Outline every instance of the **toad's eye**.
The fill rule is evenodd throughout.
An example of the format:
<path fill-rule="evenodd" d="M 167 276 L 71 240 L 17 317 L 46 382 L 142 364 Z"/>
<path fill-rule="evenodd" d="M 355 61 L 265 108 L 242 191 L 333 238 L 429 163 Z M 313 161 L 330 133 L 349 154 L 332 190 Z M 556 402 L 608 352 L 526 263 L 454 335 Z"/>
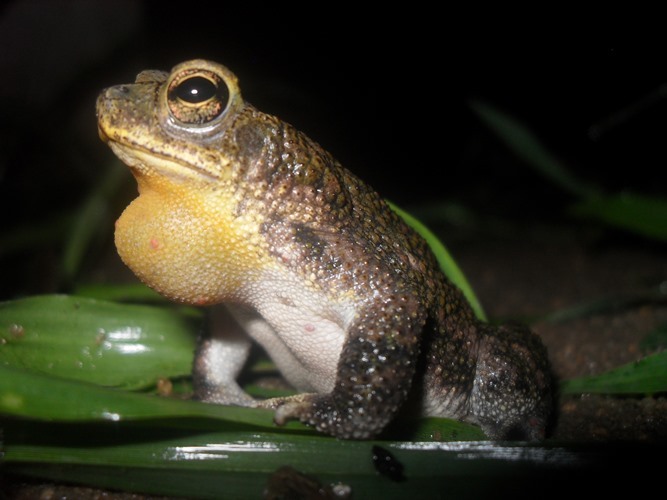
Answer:
<path fill-rule="evenodd" d="M 209 79 L 199 76 L 195 76 L 185 80 L 174 89 L 174 95 L 179 99 L 191 104 L 197 104 L 208 100 L 216 96 L 218 87 Z"/>
<path fill-rule="evenodd" d="M 185 124 L 205 124 L 212 121 L 224 112 L 229 101 L 229 91 L 223 79 L 214 73 L 207 71 L 188 71 L 175 76 L 169 85 L 167 95 L 169 109 L 174 118 Z"/>

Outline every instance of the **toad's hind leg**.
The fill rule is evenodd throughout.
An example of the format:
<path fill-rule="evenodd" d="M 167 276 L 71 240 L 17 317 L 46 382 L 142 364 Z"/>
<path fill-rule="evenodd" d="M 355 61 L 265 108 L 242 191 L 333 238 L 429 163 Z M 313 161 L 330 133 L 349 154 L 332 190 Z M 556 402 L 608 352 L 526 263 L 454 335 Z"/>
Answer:
<path fill-rule="evenodd" d="M 274 419 L 279 425 L 291 419 L 297 419 L 325 433 L 344 439 L 366 439 L 377 435 L 392 420 L 407 397 L 416 370 L 421 334 L 426 318 L 418 306 L 409 307 L 410 300 L 405 298 L 393 307 L 389 303 L 369 305 L 357 318 L 351 327 L 339 360 L 335 385 L 331 392 L 323 394 L 300 394 L 292 397 L 269 400 L 259 403 L 263 407 L 276 408 Z"/>

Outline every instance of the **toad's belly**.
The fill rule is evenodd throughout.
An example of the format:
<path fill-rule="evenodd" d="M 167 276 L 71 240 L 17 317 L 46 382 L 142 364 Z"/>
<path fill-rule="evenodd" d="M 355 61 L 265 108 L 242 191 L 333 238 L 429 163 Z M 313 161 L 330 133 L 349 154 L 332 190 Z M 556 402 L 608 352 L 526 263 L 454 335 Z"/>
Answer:
<path fill-rule="evenodd" d="M 354 302 L 348 297 L 334 300 L 320 289 L 305 284 L 298 274 L 273 270 L 265 273 L 262 282 L 253 287 L 253 309 L 236 305 L 228 305 L 229 310 L 249 335 L 265 349 L 286 379 L 298 390 L 322 393 L 333 391 L 340 356 L 349 328 L 355 317 Z"/>

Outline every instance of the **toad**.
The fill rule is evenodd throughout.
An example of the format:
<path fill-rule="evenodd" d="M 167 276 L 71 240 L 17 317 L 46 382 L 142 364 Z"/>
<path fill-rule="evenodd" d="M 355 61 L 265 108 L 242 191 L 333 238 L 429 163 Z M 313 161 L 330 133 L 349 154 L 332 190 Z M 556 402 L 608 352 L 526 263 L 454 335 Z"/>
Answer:
<path fill-rule="evenodd" d="M 142 281 L 173 301 L 225 310 L 234 320 L 200 339 L 192 371 L 196 397 L 206 402 L 272 408 L 278 425 L 294 418 L 338 438 L 361 439 L 377 436 L 409 401 L 424 416 L 448 417 L 476 424 L 492 439 L 542 439 L 553 407 L 553 385 L 546 351 L 538 336 L 522 326 L 495 326 L 478 320 L 460 290 L 444 275 L 427 243 L 375 191 L 310 138 L 276 117 L 263 113 L 242 99 L 237 77 L 223 65 L 205 60 L 191 60 L 178 65 L 170 72 L 142 71 L 133 83 L 107 88 L 96 101 L 100 136 L 132 171 L 140 192 L 116 222 L 115 241 L 120 257 Z M 299 395 L 263 400 L 252 399 L 235 381 L 247 358 L 253 340 L 261 345 Z"/>

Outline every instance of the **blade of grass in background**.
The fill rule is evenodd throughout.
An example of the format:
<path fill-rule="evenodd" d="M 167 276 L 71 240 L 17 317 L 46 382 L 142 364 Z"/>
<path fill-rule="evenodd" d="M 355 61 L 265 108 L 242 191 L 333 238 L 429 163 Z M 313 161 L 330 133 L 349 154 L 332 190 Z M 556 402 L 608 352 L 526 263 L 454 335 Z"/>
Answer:
<path fill-rule="evenodd" d="M 667 391 L 667 351 L 664 351 L 648 356 L 638 361 L 621 366 L 605 373 L 596 376 L 582 377 L 562 382 L 560 387 L 563 393 L 590 393 L 650 395 Z"/>
<path fill-rule="evenodd" d="M 472 101 L 471 108 L 504 142 L 510 150 L 530 166 L 566 191 L 576 196 L 580 200 L 571 207 L 571 212 L 575 215 L 594 219 L 607 225 L 636 233 L 646 237 L 667 241 L 667 198 L 650 197 L 632 193 L 625 193 L 608 195 L 603 193 L 601 188 L 585 182 L 575 177 L 538 139 L 529 129 L 512 117 L 489 105 L 478 101 Z"/>
<path fill-rule="evenodd" d="M 89 248 L 93 239 L 98 235 L 101 227 L 105 227 L 103 221 L 112 217 L 108 210 L 109 200 L 112 194 L 118 190 L 123 181 L 130 178 L 128 169 L 118 161 L 114 161 L 100 178 L 95 188 L 91 191 L 81 207 L 77 212 L 68 237 L 66 238 L 60 268 L 65 283 L 71 283 L 81 267 L 81 263 Z"/>
<path fill-rule="evenodd" d="M 632 308 L 640 307 L 645 305 L 664 304 L 667 300 L 667 291 L 664 286 L 659 285 L 652 287 L 648 287 L 644 289 L 620 294 L 610 294 L 604 297 L 581 302 L 575 305 L 567 307 L 562 307 L 554 311 L 525 320 L 528 323 L 539 321 L 555 323 L 574 320 L 592 316 L 598 314 L 614 314 Z"/>
<path fill-rule="evenodd" d="M 640 349 L 644 352 L 653 351 L 659 349 L 663 349 L 667 348 L 667 323 L 663 323 L 659 325 L 645 336 L 640 343 Z"/>
<path fill-rule="evenodd" d="M 578 179 L 569 172 L 566 166 L 557 159 L 537 138 L 531 131 L 516 119 L 485 103 L 478 101 L 474 101 L 469 104 L 473 110 L 503 141 L 511 151 L 540 173 L 566 191 L 580 198 L 588 198 L 600 196 L 602 191 L 597 187 L 586 183 Z"/>
<path fill-rule="evenodd" d="M 667 242 L 667 199 L 663 198 L 644 196 L 632 193 L 621 193 L 598 198 L 587 199 L 574 204 L 570 209 L 573 214 L 597 219 L 609 225 L 629 230 L 647 237 Z"/>

